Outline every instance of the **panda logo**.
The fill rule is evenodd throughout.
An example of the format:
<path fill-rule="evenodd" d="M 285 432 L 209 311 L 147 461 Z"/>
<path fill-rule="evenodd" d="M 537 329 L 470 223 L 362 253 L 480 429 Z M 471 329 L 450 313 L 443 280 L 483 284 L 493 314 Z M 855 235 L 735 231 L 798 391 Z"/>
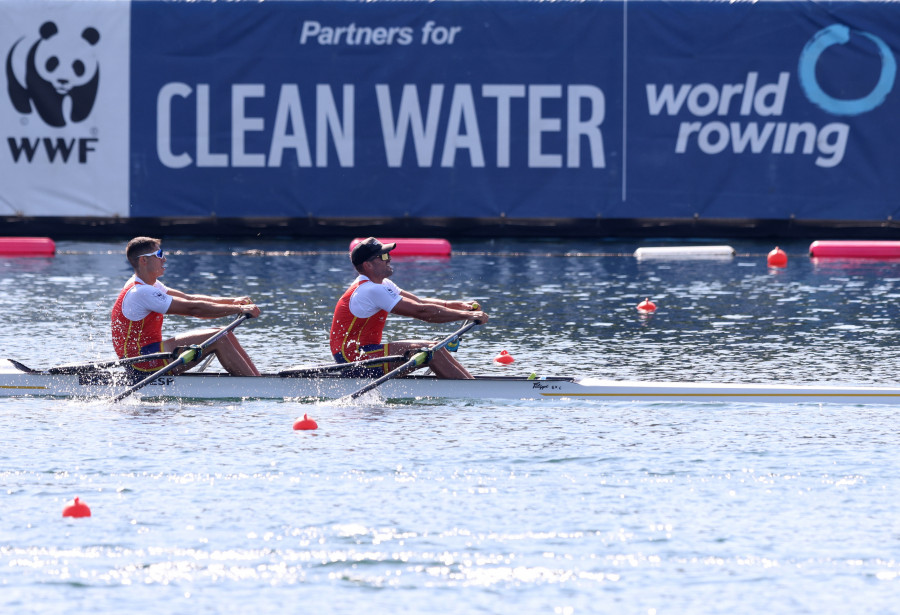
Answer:
<path fill-rule="evenodd" d="M 79 36 L 63 36 L 54 22 L 48 20 L 39 29 L 40 37 L 31 47 L 24 62 L 24 82 L 16 75 L 14 53 L 25 37 L 20 38 L 12 47 L 7 57 L 6 70 L 9 97 L 16 110 L 23 114 L 30 114 L 33 106 L 43 121 L 50 126 L 59 127 L 65 126 L 67 121 L 80 122 L 87 118 L 95 102 L 99 81 L 99 66 L 93 49 L 101 37 L 94 27 L 86 27 Z"/>

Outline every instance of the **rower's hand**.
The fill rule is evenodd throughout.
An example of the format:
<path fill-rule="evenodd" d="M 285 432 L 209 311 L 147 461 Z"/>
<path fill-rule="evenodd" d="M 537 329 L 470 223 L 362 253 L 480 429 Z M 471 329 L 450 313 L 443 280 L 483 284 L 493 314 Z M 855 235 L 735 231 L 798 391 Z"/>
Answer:
<path fill-rule="evenodd" d="M 462 311 L 475 311 L 480 310 L 480 304 L 476 301 L 447 301 L 443 304 L 448 308 Z"/>
<path fill-rule="evenodd" d="M 480 324 L 486 324 L 489 318 L 488 313 L 478 310 L 467 312 L 466 320 L 472 321 L 476 321 Z"/>
<path fill-rule="evenodd" d="M 251 318 L 255 318 L 259 316 L 260 312 L 259 307 L 254 304 L 242 304 L 241 306 L 242 310 L 241 313 L 246 314 Z"/>
<path fill-rule="evenodd" d="M 243 296 L 241 297 L 236 297 L 232 298 L 232 304 L 239 305 L 251 305 L 255 302 L 248 296 Z"/>

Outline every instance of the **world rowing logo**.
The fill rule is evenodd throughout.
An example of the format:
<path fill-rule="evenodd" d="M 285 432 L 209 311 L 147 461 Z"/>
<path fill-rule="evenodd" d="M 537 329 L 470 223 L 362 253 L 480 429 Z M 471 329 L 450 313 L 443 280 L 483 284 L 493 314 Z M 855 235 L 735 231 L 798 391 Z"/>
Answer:
<path fill-rule="evenodd" d="M 31 114 L 33 109 L 48 126 L 59 127 L 85 120 L 93 108 L 99 84 L 99 65 L 94 51 L 101 36 L 96 29 L 90 26 L 79 32 L 61 32 L 54 21 L 47 21 L 40 26 L 38 39 L 29 46 L 24 42 L 28 37 L 24 36 L 15 42 L 7 55 L 6 70 L 9 97 L 15 109 L 22 114 Z"/>
<path fill-rule="evenodd" d="M 897 70 L 896 61 L 890 49 L 880 37 L 861 31 L 852 31 L 844 25 L 836 24 L 818 31 L 804 47 L 799 59 L 798 73 L 800 84 L 807 98 L 813 103 L 825 111 L 837 116 L 853 116 L 868 112 L 881 105 L 893 88 Z M 830 95 L 821 87 L 817 74 L 817 67 L 823 55 L 833 46 L 851 44 L 851 34 L 857 36 L 862 42 L 874 47 L 880 59 L 880 68 L 876 84 L 866 95 L 855 98 L 838 98 Z"/>

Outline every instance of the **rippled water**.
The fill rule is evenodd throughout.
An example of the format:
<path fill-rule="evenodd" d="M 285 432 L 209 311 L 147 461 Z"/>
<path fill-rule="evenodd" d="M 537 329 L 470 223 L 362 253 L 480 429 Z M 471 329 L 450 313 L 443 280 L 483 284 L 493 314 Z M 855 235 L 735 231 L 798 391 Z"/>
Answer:
<path fill-rule="evenodd" d="M 900 442 L 895 408 L 811 404 L 429 401 L 386 404 L 375 396 L 347 406 L 268 401 L 222 402 L 124 402 L 0 399 L 0 502 L 0 613 L 235 612 L 388 613 L 900 613 Z M 493 319 L 464 341 L 459 356 L 475 373 L 577 375 L 653 380 L 896 383 L 899 263 L 810 262 L 803 244 L 783 246 L 792 257 L 785 271 L 764 266 L 769 245 L 732 242 L 739 255 L 727 260 L 637 262 L 630 254 L 640 243 L 459 242 L 450 261 L 395 262 L 395 282 L 417 293 L 477 298 Z M 233 244 L 172 240 L 167 284 L 195 292 L 250 294 L 263 305 L 264 316 L 239 328 L 239 337 L 264 371 L 328 360 L 327 335 L 333 303 L 351 278 L 342 242 Z M 0 259 L 0 353 L 38 367 L 110 356 L 108 308 L 128 274 L 118 244 L 61 243 L 55 259 Z M 390 319 L 388 328 L 398 336 L 439 338 L 454 328 Z M 92 507 L 91 519 L 61 519 L 62 504 L 77 495 Z M 294 432 L 291 423 L 304 412 L 319 421 L 316 432 Z M 648 295 L 660 309 L 643 318 L 634 307 Z M 502 348 L 517 358 L 511 367 L 491 363 Z M 190 329 L 190 320 L 171 318 L 167 330 Z"/>

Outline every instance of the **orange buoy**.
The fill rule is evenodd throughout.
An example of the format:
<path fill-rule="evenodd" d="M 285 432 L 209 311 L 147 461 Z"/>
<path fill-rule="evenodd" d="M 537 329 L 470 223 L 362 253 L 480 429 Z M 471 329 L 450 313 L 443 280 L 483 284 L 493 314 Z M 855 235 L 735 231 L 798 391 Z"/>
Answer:
<path fill-rule="evenodd" d="M 312 419 L 308 418 L 308 417 L 305 413 L 303 417 L 304 418 L 296 420 L 293 426 L 293 430 L 316 430 L 318 427 L 317 423 Z"/>
<path fill-rule="evenodd" d="M 508 365 L 515 360 L 512 355 L 505 351 L 506 350 L 501 350 L 499 354 L 494 358 L 494 363 L 501 363 L 504 365 Z"/>
<path fill-rule="evenodd" d="M 392 256 L 422 256 L 436 258 L 449 258 L 451 255 L 451 243 L 445 239 L 431 238 L 378 238 L 381 243 L 385 244 L 392 243 L 396 243 L 396 248 L 390 252 Z M 359 243 L 366 238 L 355 238 L 350 245 L 350 251 Z"/>
<path fill-rule="evenodd" d="M 786 267 L 788 259 L 787 254 L 777 246 L 767 254 L 767 263 L 769 267 L 781 268 Z"/>
<path fill-rule="evenodd" d="M 55 256 L 55 244 L 52 239 L 44 237 L 0 237 L 0 256 L 11 256 L 15 257 L 32 256 Z"/>
<path fill-rule="evenodd" d="M 76 496 L 73 501 L 67 502 L 63 509 L 62 515 L 63 517 L 82 518 L 91 516 L 91 512 L 89 507 Z"/>
<path fill-rule="evenodd" d="M 637 309 L 639 312 L 646 313 L 653 313 L 656 309 L 656 305 L 647 298 L 645 300 L 638 304 Z"/>
<path fill-rule="evenodd" d="M 494 358 L 494 362 L 501 364 L 510 364 L 514 362 L 514 357 L 509 354 L 507 350 L 503 350 Z"/>

